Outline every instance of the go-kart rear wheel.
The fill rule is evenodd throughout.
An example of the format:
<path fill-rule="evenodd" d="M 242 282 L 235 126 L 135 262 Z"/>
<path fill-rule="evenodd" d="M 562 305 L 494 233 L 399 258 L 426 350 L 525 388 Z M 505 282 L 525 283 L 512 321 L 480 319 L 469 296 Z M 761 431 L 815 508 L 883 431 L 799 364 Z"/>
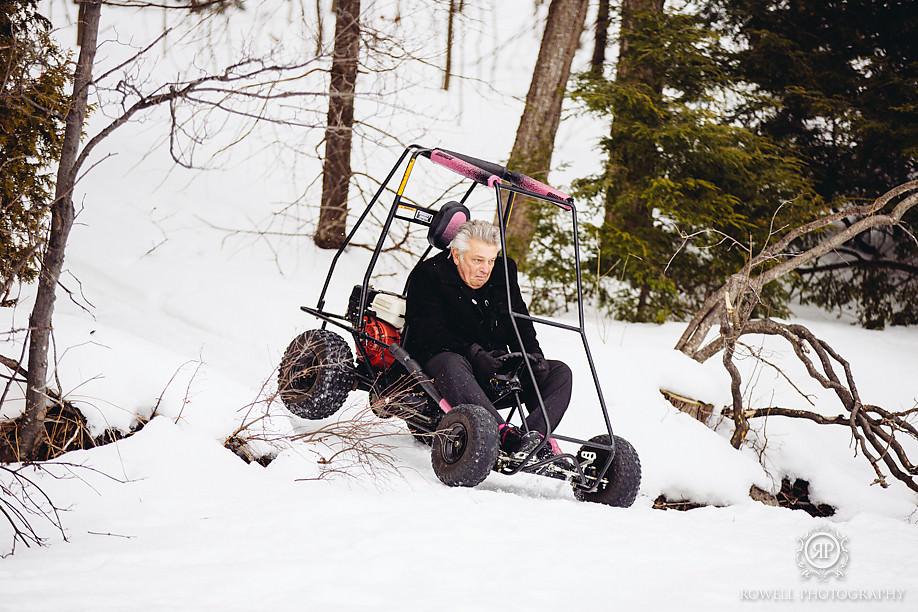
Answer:
<path fill-rule="evenodd" d="M 634 502 L 638 493 L 641 479 L 641 468 L 639 456 L 631 444 L 623 438 L 614 435 L 615 454 L 610 466 L 596 491 L 589 492 L 574 483 L 574 497 L 581 501 L 589 501 L 619 507 L 630 507 Z M 590 480 L 589 484 L 593 484 L 596 474 L 605 464 L 608 458 L 608 451 L 584 444 L 578 452 L 577 459 L 583 468 L 585 474 Z M 600 444 L 609 444 L 609 435 L 599 435 L 589 441 Z"/>
<path fill-rule="evenodd" d="M 322 419 L 334 414 L 343 404 L 349 392 L 353 389 L 356 376 L 351 349 L 341 336 L 326 330 L 309 330 L 294 339 L 287 348 L 279 366 L 278 379 L 278 389 L 280 397 L 289 411 L 298 416 L 309 419 Z"/>
<path fill-rule="evenodd" d="M 497 458 L 499 445 L 497 424 L 492 414 L 479 405 L 465 404 L 454 407 L 442 418 L 436 433 L 433 438 L 431 455 L 434 472 L 443 483 L 450 486 L 474 487 L 485 479 L 494 465 Z"/>

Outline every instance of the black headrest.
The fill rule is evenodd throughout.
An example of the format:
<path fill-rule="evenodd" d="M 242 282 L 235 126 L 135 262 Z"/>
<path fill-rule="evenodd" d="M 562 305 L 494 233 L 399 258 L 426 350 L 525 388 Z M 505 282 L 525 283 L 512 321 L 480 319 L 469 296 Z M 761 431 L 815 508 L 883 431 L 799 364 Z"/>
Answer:
<path fill-rule="evenodd" d="M 454 238 L 460 225 L 464 223 L 470 219 L 470 210 L 464 205 L 455 201 L 450 201 L 443 205 L 441 209 L 436 213 L 430 224 L 427 238 L 429 243 L 434 247 L 440 249 L 445 249 Z"/>

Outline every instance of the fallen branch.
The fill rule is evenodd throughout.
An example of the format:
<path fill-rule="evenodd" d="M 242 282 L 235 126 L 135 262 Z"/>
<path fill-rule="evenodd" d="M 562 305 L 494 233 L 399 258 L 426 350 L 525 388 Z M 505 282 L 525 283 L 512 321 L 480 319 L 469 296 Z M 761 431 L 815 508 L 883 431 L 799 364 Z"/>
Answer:
<path fill-rule="evenodd" d="M 750 419 L 773 416 L 807 419 L 818 424 L 847 426 L 850 430 L 856 453 L 860 451 L 873 467 L 877 477 L 874 483 L 887 487 L 887 472 L 918 493 L 918 467 L 909 457 L 901 438 L 918 443 L 918 429 L 908 420 L 918 415 L 918 407 L 895 413 L 861 401 L 850 364 L 824 340 L 818 338 L 804 325 L 783 323 L 767 318 L 752 318 L 763 288 L 767 284 L 839 248 L 858 235 L 873 228 L 898 225 L 905 213 L 918 204 L 918 181 L 912 181 L 889 191 L 870 205 L 849 207 L 794 229 L 750 259 L 743 270 L 710 295 L 688 325 L 674 348 L 702 363 L 723 350 L 723 364 L 730 376 L 732 407 L 725 410 L 723 415 L 732 419 L 735 427 L 731 442 L 738 449 L 748 433 Z M 743 405 L 741 373 L 732 360 L 741 336 L 750 334 L 781 337 L 788 342 L 809 376 L 825 389 L 834 393 L 845 410 L 843 414 L 828 418 L 814 411 L 775 407 L 746 410 Z M 787 251 L 798 238 L 839 226 L 843 220 L 846 226 L 800 254 Z M 719 322 L 719 335 L 705 344 L 709 331 Z M 891 204 L 893 210 L 881 215 Z"/>

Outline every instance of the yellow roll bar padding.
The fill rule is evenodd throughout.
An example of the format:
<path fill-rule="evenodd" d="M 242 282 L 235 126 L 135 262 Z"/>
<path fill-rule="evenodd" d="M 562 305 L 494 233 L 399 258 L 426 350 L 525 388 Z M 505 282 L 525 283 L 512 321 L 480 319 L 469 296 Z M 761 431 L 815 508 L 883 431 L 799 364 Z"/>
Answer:
<path fill-rule="evenodd" d="M 400 185 L 397 191 L 397 196 L 401 196 L 406 186 L 409 177 L 416 159 L 415 157 L 412 157 L 407 167 L 404 175 Z"/>

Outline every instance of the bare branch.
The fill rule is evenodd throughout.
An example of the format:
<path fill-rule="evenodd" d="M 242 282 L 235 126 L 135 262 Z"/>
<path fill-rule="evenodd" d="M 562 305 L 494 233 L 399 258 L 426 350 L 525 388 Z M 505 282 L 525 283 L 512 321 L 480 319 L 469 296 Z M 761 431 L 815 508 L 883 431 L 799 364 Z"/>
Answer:
<path fill-rule="evenodd" d="M 869 205 L 853 206 L 822 217 L 788 232 L 777 241 L 752 258 L 745 267 L 743 273 L 748 278 L 748 291 L 757 295 L 765 285 L 840 248 L 855 236 L 874 228 L 898 225 L 904 215 L 918 203 L 918 181 L 912 181 L 894 188 Z M 715 342 L 706 346 L 702 345 L 709 332 L 718 320 L 728 288 L 724 285 L 710 295 L 686 327 L 675 348 L 701 363 L 720 351 L 721 346 Z M 842 221 L 852 218 L 856 220 L 802 253 L 792 254 L 787 252 L 794 241 L 808 234 L 814 234 L 840 225 Z M 889 214 L 878 214 L 892 202 L 897 202 Z M 754 271 L 776 262 L 780 262 L 754 276 Z M 735 302 L 740 296 L 732 296 Z"/>
<path fill-rule="evenodd" d="M 735 428 L 731 443 L 739 449 L 749 428 L 749 419 L 773 416 L 807 419 L 819 424 L 844 425 L 850 429 L 856 452 L 862 453 L 876 473 L 875 483 L 887 487 L 887 472 L 913 490 L 918 491 L 918 469 L 896 435 L 918 442 L 918 429 L 908 420 L 918 415 L 918 407 L 896 414 L 862 402 L 850 364 L 824 340 L 818 338 L 804 325 L 783 323 L 768 318 L 750 319 L 764 285 L 825 255 L 843 248 L 844 244 L 870 229 L 897 225 L 905 213 L 918 203 L 918 181 L 912 181 L 889 191 L 870 205 L 850 207 L 793 229 L 749 260 L 741 274 L 734 275 L 721 287 L 710 295 L 691 321 L 677 343 L 676 348 L 701 363 L 723 350 L 723 365 L 730 375 L 733 406 L 723 414 L 732 418 Z M 810 377 L 835 395 L 845 410 L 844 414 L 828 418 L 813 411 L 774 407 L 745 410 L 740 392 L 741 374 L 733 362 L 734 350 L 741 337 L 748 334 L 780 337 L 787 341 Z M 785 253 L 795 240 L 807 234 L 838 227 L 843 227 L 800 254 Z M 702 346 L 709 331 L 719 319 L 719 336 Z M 879 213 L 895 201 L 892 210 L 886 214 Z"/>

